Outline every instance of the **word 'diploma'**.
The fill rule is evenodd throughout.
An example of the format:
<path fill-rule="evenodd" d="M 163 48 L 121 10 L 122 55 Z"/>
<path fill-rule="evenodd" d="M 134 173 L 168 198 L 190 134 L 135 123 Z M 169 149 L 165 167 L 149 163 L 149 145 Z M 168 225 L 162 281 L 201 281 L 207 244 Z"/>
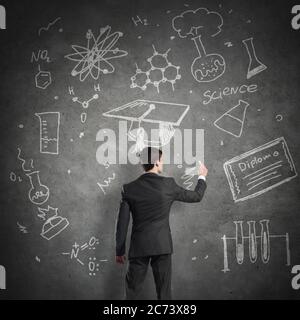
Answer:
<path fill-rule="evenodd" d="M 233 196 L 233 200 L 236 202 L 255 197 L 272 189 L 296 177 L 297 173 L 291 156 L 288 147 L 284 138 L 281 137 L 272 141 L 243 154 L 228 161 L 224 164 L 224 168 L 230 187 Z"/>
<path fill-rule="evenodd" d="M 4 6 L 0 5 L 0 29 L 6 29 L 6 10 Z"/>

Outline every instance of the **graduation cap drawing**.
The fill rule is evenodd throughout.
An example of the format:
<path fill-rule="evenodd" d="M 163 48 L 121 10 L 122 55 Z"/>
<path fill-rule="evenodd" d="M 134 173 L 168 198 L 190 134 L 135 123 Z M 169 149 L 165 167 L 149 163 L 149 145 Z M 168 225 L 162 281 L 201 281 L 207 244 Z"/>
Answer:
<path fill-rule="evenodd" d="M 238 138 L 241 137 L 243 130 L 245 119 L 246 111 L 249 105 L 246 101 L 240 100 L 239 100 L 238 104 L 233 107 L 226 112 L 222 115 L 216 120 L 215 119 L 214 125 L 219 129 Z"/>
<path fill-rule="evenodd" d="M 129 103 L 103 113 L 103 116 L 126 120 L 130 122 L 130 127 L 128 131 L 128 136 L 132 139 L 137 142 L 137 147 L 141 150 L 146 146 L 154 146 L 158 147 L 169 143 L 175 132 L 175 127 L 179 126 L 189 109 L 189 105 L 173 103 L 144 100 L 136 100 Z M 148 134 L 150 128 L 152 134 Z"/>

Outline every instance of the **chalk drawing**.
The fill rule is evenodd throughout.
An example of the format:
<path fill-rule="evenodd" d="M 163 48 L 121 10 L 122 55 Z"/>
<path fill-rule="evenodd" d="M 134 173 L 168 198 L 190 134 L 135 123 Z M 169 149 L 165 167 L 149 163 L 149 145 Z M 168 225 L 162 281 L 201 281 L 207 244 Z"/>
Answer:
<path fill-rule="evenodd" d="M 193 182 L 191 180 L 194 176 L 196 173 L 196 167 L 192 167 L 192 168 L 185 169 L 185 173 L 181 176 L 181 179 L 184 180 L 183 184 L 187 190 L 190 190 L 191 186 L 192 188 Z"/>
<path fill-rule="evenodd" d="M 141 19 L 138 15 L 136 16 L 131 18 L 135 26 L 142 25 L 146 26 L 149 25 L 147 19 Z"/>
<path fill-rule="evenodd" d="M 82 108 L 87 109 L 89 106 L 90 102 L 99 98 L 99 96 L 98 94 L 94 94 L 89 100 L 84 101 L 80 101 L 78 97 L 73 97 L 71 101 L 79 103 L 82 107 Z M 80 118 L 81 116 L 81 122 L 84 124 L 87 118 L 87 114 L 86 112 L 82 112 Z"/>
<path fill-rule="evenodd" d="M 69 223 L 67 219 L 62 217 L 58 215 L 57 210 L 58 212 L 58 208 L 53 208 L 48 205 L 48 209 L 38 208 L 38 209 L 46 219 L 46 221 L 43 225 L 42 227 L 42 231 L 40 235 L 46 240 L 50 240 L 59 234 L 68 227 Z"/>
<path fill-rule="evenodd" d="M 17 221 L 17 225 L 20 232 L 25 234 L 28 233 L 27 227 L 22 225 L 18 222 Z"/>
<path fill-rule="evenodd" d="M 94 80 L 98 80 L 101 73 L 108 74 L 115 72 L 115 67 L 111 64 L 110 60 L 120 58 L 126 56 L 128 52 L 114 47 L 117 42 L 118 42 L 119 38 L 123 36 L 123 32 L 115 32 L 111 34 L 111 26 L 106 26 L 105 28 L 101 28 L 98 37 L 96 38 L 91 30 L 88 30 L 86 36 L 87 42 L 86 46 L 72 45 L 72 49 L 76 52 L 65 56 L 66 59 L 77 62 L 71 73 L 72 76 L 79 76 L 80 81 L 84 81 L 90 75 Z"/>
<path fill-rule="evenodd" d="M 223 18 L 219 13 L 203 8 L 199 8 L 195 10 L 188 10 L 173 18 L 172 23 L 173 28 L 181 38 L 189 38 L 193 40 L 199 56 L 195 58 L 191 66 L 191 72 L 194 78 L 198 82 L 210 82 L 215 80 L 223 75 L 226 68 L 226 64 L 224 58 L 219 54 L 215 53 L 207 54 L 201 38 L 203 34 L 213 37 L 221 32 L 223 24 Z"/>
<path fill-rule="evenodd" d="M 22 178 L 19 176 L 18 176 L 13 172 L 11 172 L 9 178 L 10 176 L 10 180 L 13 182 L 17 182 L 15 181 L 22 182 Z"/>
<path fill-rule="evenodd" d="M 224 45 L 228 47 L 232 47 L 233 46 L 232 42 L 228 41 L 229 42 L 225 42 Z"/>
<path fill-rule="evenodd" d="M 273 189 L 278 186 L 289 181 L 298 175 L 295 168 L 293 160 L 291 156 L 286 142 L 284 138 L 280 137 L 263 145 L 225 162 L 223 166 L 232 194 L 234 202 L 243 201 L 255 197 Z"/>
<path fill-rule="evenodd" d="M 33 171 L 35 172 L 28 173 L 26 174 L 30 180 L 31 188 L 28 193 L 29 200 L 33 203 L 39 205 L 43 204 L 44 203 L 48 200 L 49 196 L 49 188 L 41 183 L 40 180 L 39 171 Z"/>
<path fill-rule="evenodd" d="M 42 27 L 38 30 L 38 34 L 40 37 L 41 32 L 44 31 L 48 31 L 50 27 L 54 25 L 54 23 L 55 25 L 57 21 L 61 20 L 61 17 L 56 18 L 54 21 L 53 21 L 48 24 L 47 27 Z"/>
<path fill-rule="evenodd" d="M 249 57 L 249 61 L 247 75 L 247 79 L 251 79 L 250 78 L 267 69 L 266 65 L 265 65 L 257 58 L 255 50 L 253 43 L 253 39 L 252 37 L 241 41 L 245 46 Z"/>
<path fill-rule="evenodd" d="M 245 117 L 247 108 L 249 105 L 246 101 L 242 100 L 239 100 L 238 104 L 233 107 L 226 112 L 222 115 L 216 120 L 215 119 L 214 125 L 219 129 L 238 138 L 241 137 L 242 134 L 245 121 Z"/>
<path fill-rule="evenodd" d="M 48 50 L 38 50 L 37 54 L 36 52 L 32 52 L 31 61 L 31 63 L 35 62 L 39 62 L 37 61 L 42 60 L 48 63 L 51 62 L 50 59 L 48 55 Z"/>
<path fill-rule="evenodd" d="M 234 237 L 229 237 L 225 235 L 221 238 L 223 242 L 223 253 L 224 251 L 223 259 L 224 257 L 223 267 L 222 271 L 225 273 L 230 271 L 229 267 L 228 250 L 228 240 L 235 240 L 235 246 L 236 250 L 235 254 L 235 258 L 238 264 L 243 264 L 245 260 L 245 242 L 248 241 L 248 251 L 249 259 L 252 264 L 256 263 L 258 256 L 258 246 L 257 242 L 260 241 L 260 245 L 261 261 L 265 264 L 269 263 L 271 252 L 271 239 L 284 239 L 285 241 L 286 266 L 290 266 L 290 256 L 289 235 L 288 233 L 280 235 L 274 235 L 270 234 L 269 227 L 270 220 L 266 219 L 263 219 L 259 221 L 261 233 L 257 235 L 256 228 L 256 221 L 247 221 L 248 227 L 248 235 L 244 236 L 243 221 L 234 221 L 235 227 L 236 232 Z"/>
<path fill-rule="evenodd" d="M 32 170 L 27 168 L 27 169 L 23 166 L 27 163 L 26 162 L 22 157 L 21 159 L 21 148 L 18 147 L 17 149 L 18 151 L 18 156 L 17 154 L 18 161 L 19 159 L 22 163 L 22 166 L 21 164 L 23 172 L 29 172 Z M 33 166 L 33 161 L 31 158 L 30 166 L 33 170 L 34 167 Z"/>
<path fill-rule="evenodd" d="M 36 87 L 44 90 L 45 89 L 52 83 L 51 73 L 48 71 L 43 71 L 40 69 L 40 65 L 38 65 L 38 72 L 35 76 L 35 83 Z"/>
<path fill-rule="evenodd" d="M 109 177 L 106 179 L 105 179 L 103 183 L 99 183 L 99 181 L 97 184 L 105 196 L 106 193 L 105 188 L 108 188 L 109 187 L 111 183 L 115 178 L 116 177 L 114 172 L 113 172 L 111 177 Z"/>
<path fill-rule="evenodd" d="M 131 88 L 139 88 L 145 91 L 148 85 L 152 85 L 157 89 L 158 94 L 161 83 L 170 83 L 174 92 L 175 88 L 173 87 L 177 80 L 181 79 L 181 75 L 179 73 L 180 67 L 172 64 L 168 59 L 168 54 L 171 49 L 168 49 L 165 53 L 160 53 L 155 49 L 154 45 L 152 45 L 154 52 L 152 56 L 147 59 L 151 67 L 146 71 L 142 71 L 136 63 L 136 70 L 135 74 L 131 78 Z"/>
<path fill-rule="evenodd" d="M 78 244 L 76 241 L 72 246 L 72 248 L 70 252 L 63 252 L 62 255 L 69 256 L 71 260 L 75 259 L 80 265 L 84 266 L 87 264 L 88 267 L 88 272 L 90 276 L 95 276 L 98 271 L 99 271 L 100 265 L 98 262 L 105 262 L 109 261 L 107 259 L 103 259 L 99 260 L 94 256 L 96 255 L 89 256 L 88 261 L 87 263 L 83 260 L 85 259 L 81 257 L 81 252 L 85 250 L 96 250 L 96 246 L 100 245 L 99 244 L 99 241 L 100 240 L 93 236 L 89 239 L 89 241 L 82 244 Z"/>
<path fill-rule="evenodd" d="M 189 105 L 145 100 L 136 100 L 129 103 L 103 113 L 103 116 L 126 120 L 130 122 L 130 126 L 128 131 L 128 135 L 132 140 L 137 142 L 137 147 L 141 151 L 143 146 L 162 146 L 169 143 L 175 132 L 174 127 L 178 127 L 188 111 L 189 111 Z M 158 127 L 155 133 L 148 139 L 145 128 L 149 124 L 153 126 L 157 125 Z"/>
<path fill-rule="evenodd" d="M 40 124 L 40 153 L 51 154 L 59 154 L 59 138 L 60 116 L 60 112 L 44 112 L 42 113 L 34 113 L 39 118 Z"/>

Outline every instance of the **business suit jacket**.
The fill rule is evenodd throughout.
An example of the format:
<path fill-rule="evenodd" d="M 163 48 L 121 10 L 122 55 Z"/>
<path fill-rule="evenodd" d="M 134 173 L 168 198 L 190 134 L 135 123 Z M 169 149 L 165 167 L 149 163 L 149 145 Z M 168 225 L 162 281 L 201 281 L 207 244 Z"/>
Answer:
<path fill-rule="evenodd" d="M 128 258 L 165 254 L 173 253 L 173 246 L 169 222 L 169 218 L 171 206 L 174 201 L 193 202 L 200 202 L 204 194 L 206 187 L 206 183 L 203 179 L 199 179 L 194 191 L 185 189 L 176 184 L 174 178 L 161 176 L 155 173 L 147 173 L 147 172 L 132 182 L 123 185 L 122 192 L 122 199 L 120 205 L 116 226 L 116 255 L 121 256 L 125 254 L 125 245 L 129 221 L 131 211 L 132 217 L 132 231 Z"/>

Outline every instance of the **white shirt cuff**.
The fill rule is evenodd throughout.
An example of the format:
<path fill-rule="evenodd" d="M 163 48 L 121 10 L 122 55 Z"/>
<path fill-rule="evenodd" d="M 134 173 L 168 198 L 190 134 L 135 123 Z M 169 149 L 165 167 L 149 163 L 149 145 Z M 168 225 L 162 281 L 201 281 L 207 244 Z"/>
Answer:
<path fill-rule="evenodd" d="M 202 180 L 206 181 L 206 177 L 202 175 L 198 176 L 198 179 L 202 179 Z"/>

